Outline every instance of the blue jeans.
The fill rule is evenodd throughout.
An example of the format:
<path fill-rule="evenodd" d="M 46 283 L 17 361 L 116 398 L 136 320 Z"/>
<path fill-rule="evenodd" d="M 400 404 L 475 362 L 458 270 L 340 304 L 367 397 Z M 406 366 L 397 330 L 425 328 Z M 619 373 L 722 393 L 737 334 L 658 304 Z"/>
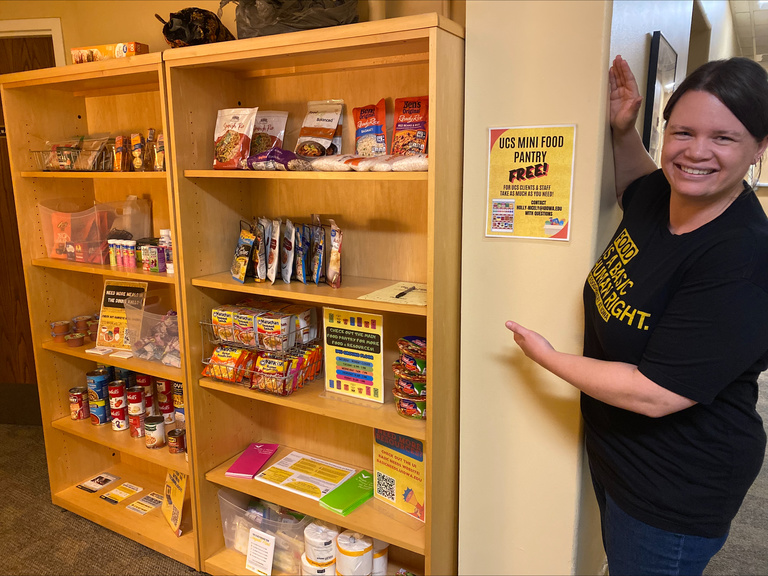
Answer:
<path fill-rule="evenodd" d="M 593 481 L 600 510 L 604 547 L 607 555 L 609 576 L 642 576 L 646 575 L 675 576 L 700 575 L 711 559 L 721 548 L 729 535 L 717 538 L 708 538 L 670 532 L 656 528 L 635 519 L 621 510 L 618 506 L 598 483 Z"/>

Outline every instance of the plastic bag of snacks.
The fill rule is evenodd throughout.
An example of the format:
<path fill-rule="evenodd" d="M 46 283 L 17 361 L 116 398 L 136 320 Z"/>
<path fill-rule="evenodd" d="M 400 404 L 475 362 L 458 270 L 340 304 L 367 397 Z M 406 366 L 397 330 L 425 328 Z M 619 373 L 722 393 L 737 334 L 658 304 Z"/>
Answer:
<path fill-rule="evenodd" d="M 392 155 L 400 155 L 423 154 L 427 152 L 428 129 L 428 105 L 429 99 L 426 95 L 422 97 L 400 98 L 395 99 L 395 108 L 392 151 Z"/>
<path fill-rule="evenodd" d="M 251 142 L 250 155 L 253 156 L 262 152 L 276 148 L 282 148 L 288 113 L 284 111 L 260 111 L 256 117 Z"/>
<path fill-rule="evenodd" d="M 341 283 L 341 258 L 342 232 L 333 219 L 330 219 L 331 228 L 330 237 L 330 254 L 327 266 L 326 279 L 326 283 L 335 288 L 339 288 Z"/>
<path fill-rule="evenodd" d="M 251 259 L 256 237 L 250 230 L 250 224 L 247 229 L 242 227 L 241 221 L 241 229 L 231 268 L 231 277 L 240 283 L 244 283 L 249 263 Z"/>
<path fill-rule="evenodd" d="M 214 137 L 214 155 L 213 168 L 218 169 L 237 169 L 242 167 L 241 163 L 248 159 L 250 153 L 251 139 L 258 108 L 236 108 L 234 109 L 223 109 L 218 111 Z"/>

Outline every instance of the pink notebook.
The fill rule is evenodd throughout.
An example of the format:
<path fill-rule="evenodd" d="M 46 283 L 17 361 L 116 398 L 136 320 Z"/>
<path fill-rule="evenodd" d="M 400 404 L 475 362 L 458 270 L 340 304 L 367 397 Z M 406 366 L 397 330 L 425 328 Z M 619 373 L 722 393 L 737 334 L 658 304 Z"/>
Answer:
<path fill-rule="evenodd" d="M 276 451 L 280 445 L 272 444 L 252 443 L 246 449 L 229 468 L 226 472 L 225 476 L 241 478 L 252 479 Z"/>

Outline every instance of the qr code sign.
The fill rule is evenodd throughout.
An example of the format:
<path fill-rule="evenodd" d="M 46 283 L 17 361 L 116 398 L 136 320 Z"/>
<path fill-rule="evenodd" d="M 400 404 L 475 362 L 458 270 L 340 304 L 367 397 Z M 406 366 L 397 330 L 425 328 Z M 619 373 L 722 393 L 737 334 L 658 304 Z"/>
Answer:
<path fill-rule="evenodd" d="M 396 501 L 395 493 L 396 483 L 395 479 L 378 471 L 376 473 L 376 494 L 393 502 Z"/>

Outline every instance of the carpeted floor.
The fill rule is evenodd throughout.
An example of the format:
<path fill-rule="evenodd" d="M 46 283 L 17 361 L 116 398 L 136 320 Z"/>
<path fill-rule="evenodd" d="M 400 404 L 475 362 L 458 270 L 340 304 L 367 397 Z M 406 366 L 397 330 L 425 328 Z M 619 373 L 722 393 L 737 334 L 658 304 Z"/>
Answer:
<path fill-rule="evenodd" d="M 42 430 L 39 426 L 0 425 L 0 574 L 10 576 L 50 575 L 55 576 L 131 575 L 140 576 L 201 576 L 199 572 L 70 512 L 52 504 L 47 473 Z"/>
<path fill-rule="evenodd" d="M 96 574 L 106 576 L 205 576 L 199 572 L 52 504 L 50 498 L 42 431 L 38 426 L 0 425 L 0 574 L 4 576 L 91 576 Z M 768 576 L 768 458 L 760 475 L 750 491 L 732 527 L 729 539 L 704 572 L 705 576 Z M 768 426 L 768 372 L 761 379 L 761 398 L 758 406 L 764 421 Z"/>

